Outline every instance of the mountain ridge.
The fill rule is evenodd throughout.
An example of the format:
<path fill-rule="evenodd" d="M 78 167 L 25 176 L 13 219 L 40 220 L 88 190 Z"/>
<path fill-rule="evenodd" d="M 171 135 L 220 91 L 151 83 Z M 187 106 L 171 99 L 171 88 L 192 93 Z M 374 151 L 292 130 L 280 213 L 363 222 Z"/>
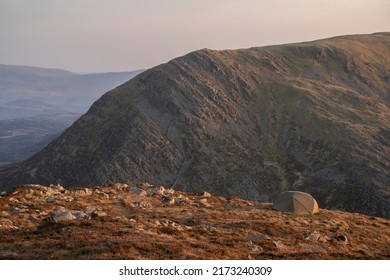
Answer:
<path fill-rule="evenodd" d="M 170 185 L 185 191 L 195 191 L 201 188 L 218 195 L 233 196 L 268 201 L 282 190 L 295 189 L 311 192 L 323 207 L 386 217 L 390 216 L 389 189 L 389 133 L 390 73 L 389 32 L 381 35 L 353 35 L 302 43 L 234 50 L 216 51 L 205 49 L 193 52 L 148 70 L 122 85 L 104 94 L 74 125 L 42 151 L 13 170 L 1 171 L 0 183 L 8 189 L 19 183 L 50 183 L 59 182 L 64 185 L 88 186 L 119 182 L 135 183 L 141 181 Z"/>

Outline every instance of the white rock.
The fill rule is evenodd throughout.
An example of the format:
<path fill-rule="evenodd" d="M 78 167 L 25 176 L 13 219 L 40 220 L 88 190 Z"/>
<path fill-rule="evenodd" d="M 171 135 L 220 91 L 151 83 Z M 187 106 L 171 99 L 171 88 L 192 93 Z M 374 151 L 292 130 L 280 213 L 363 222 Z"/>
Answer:
<path fill-rule="evenodd" d="M 210 197 L 212 195 L 208 192 L 204 191 L 203 192 L 201 195 L 206 197 Z"/>
<path fill-rule="evenodd" d="M 88 196 L 93 194 L 91 193 L 93 193 L 91 189 L 87 188 L 84 189 L 85 195 L 87 195 Z"/>
<path fill-rule="evenodd" d="M 166 194 L 174 194 L 175 192 L 175 190 L 173 189 L 167 189 L 163 192 Z"/>

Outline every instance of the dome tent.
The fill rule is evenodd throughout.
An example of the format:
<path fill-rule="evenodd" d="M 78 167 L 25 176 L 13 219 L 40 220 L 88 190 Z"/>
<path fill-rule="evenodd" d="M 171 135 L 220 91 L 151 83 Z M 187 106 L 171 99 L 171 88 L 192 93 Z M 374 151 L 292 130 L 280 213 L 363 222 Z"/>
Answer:
<path fill-rule="evenodd" d="M 284 212 L 291 212 L 297 214 L 313 214 L 319 211 L 318 203 L 310 194 L 302 192 L 296 191 L 286 191 L 277 196 L 273 203 L 273 209 Z"/>

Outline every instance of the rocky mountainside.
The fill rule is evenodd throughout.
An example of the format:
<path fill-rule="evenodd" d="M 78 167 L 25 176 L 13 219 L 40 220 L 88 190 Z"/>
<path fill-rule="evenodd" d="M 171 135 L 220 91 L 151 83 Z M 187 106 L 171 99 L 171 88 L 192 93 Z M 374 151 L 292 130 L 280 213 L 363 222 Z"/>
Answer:
<path fill-rule="evenodd" d="M 302 190 L 310 193 L 318 200 L 320 207 L 390 217 L 390 33 L 344 36 L 311 42 L 236 50 L 216 51 L 207 49 L 199 50 L 146 71 L 103 96 L 70 128 L 38 154 L 17 166 L 5 167 L 0 170 L 0 182 L 3 189 L 9 189 L 18 184 L 25 183 L 49 184 L 58 182 L 65 186 L 86 186 L 122 182 L 131 183 L 147 181 L 156 184 L 161 184 L 185 191 L 206 190 L 214 195 L 235 196 L 252 200 L 269 201 L 283 190 Z"/>
<path fill-rule="evenodd" d="M 271 204 L 234 198 L 215 197 L 206 192 L 198 193 L 185 193 L 146 183 L 135 185 L 117 184 L 110 186 L 79 189 L 71 188 L 65 189 L 61 186 L 24 185 L 17 188 L 13 193 L 0 197 L 0 259 L 381 259 L 388 260 L 390 256 L 390 221 L 386 219 L 323 209 L 315 215 L 297 215 L 290 213 L 282 213 L 271 209 Z"/>

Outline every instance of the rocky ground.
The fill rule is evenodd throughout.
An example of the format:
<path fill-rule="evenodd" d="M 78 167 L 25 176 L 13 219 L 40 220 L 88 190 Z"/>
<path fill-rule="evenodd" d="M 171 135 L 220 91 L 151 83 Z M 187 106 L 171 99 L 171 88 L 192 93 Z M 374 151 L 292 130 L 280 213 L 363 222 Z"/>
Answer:
<path fill-rule="evenodd" d="M 390 220 L 345 212 L 324 210 L 312 216 L 300 216 L 289 213 L 282 213 L 271 209 L 272 204 L 244 200 L 237 198 L 215 197 L 206 192 L 197 194 L 181 192 L 159 186 L 144 184 L 133 185 L 116 184 L 109 186 L 84 189 L 65 189 L 60 186 L 23 185 L 16 188 L 9 194 L 3 193 L 0 199 L 0 259 L 7 259 L 390 259 Z"/>

